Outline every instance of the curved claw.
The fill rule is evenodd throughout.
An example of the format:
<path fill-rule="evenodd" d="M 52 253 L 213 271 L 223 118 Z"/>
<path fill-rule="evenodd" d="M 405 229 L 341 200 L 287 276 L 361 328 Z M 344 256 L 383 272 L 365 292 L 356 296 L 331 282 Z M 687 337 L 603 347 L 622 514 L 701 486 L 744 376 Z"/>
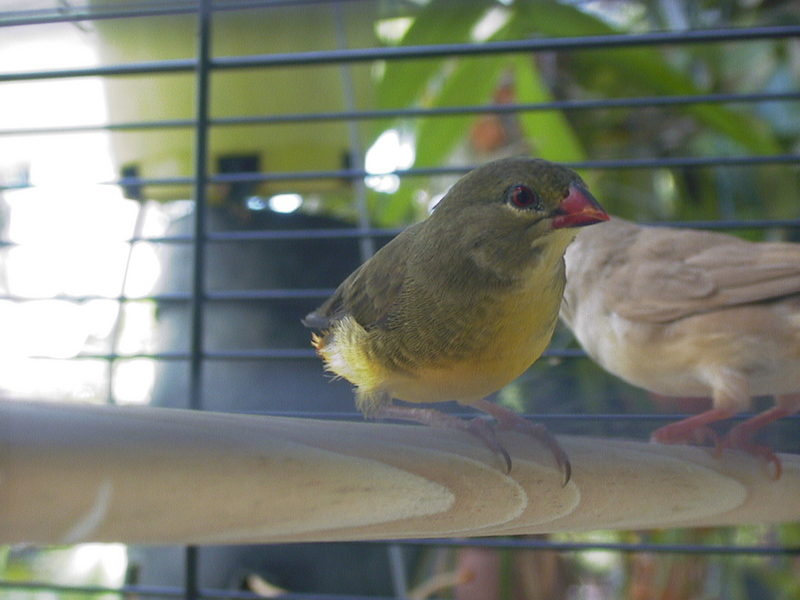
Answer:
<path fill-rule="evenodd" d="M 723 446 L 729 448 L 740 449 L 763 459 L 774 466 L 773 480 L 778 480 L 782 474 L 782 463 L 773 450 L 765 445 L 756 444 L 752 440 L 754 435 L 766 425 L 779 419 L 793 414 L 800 410 L 800 395 L 796 394 L 776 396 L 776 405 L 770 409 L 762 412 L 744 421 L 731 429 L 723 441 Z"/>
<path fill-rule="evenodd" d="M 470 405 L 496 418 L 498 422 L 498 428 L 506 430 L 514 430 L 532 437 L 547 448 L 552 454 L 555 459 L 559 469 L 563 475 L 562 487 L 569 483 L 572 473 L 571 464 L 566 453 L 552 434 L 541 423 L 532 423 L 520 415 L 501 406 L 485 400 L 471 402 Z"/>
<path fill-rule="evenodd" d="M 736 427 L 722 441 L 723 448 L 738 449 L 760 458 L 770 464 L 774 465 L 774 471 L 771 478 L 776 481 L 782 476 L 782 462 L 772 449 L 765 445 L 756 444 L 745 437 L 741 437 Z"/>
<path fill-rule="evenodd" d="M 482 417 L 469 420 L 467 430 L 481 439 L 485 443 L 488 448 L 500 456 L 503 460 L 506 468 L 505 475 L 509 475 L 512 468 L 512 461 L 508 452 L 497 439 L 493 430 L 487 422 Z"/>
<path fill-rule="evenodd" d="M 773 452 L 772 455 L 766 459 L 773 464 L 775 469 L 772 478 L 775 482 L 781 477 L 782 473 L 782 464 L 779 458 Z"/>
<path fill-rule="evenodd" d="M 497 439 L 493 428 L 482 418 L 467 420 L 435 410 L 435 409 L 388 405 L 381 408 L 376 417 L 381 418 L 396 419 L 415 422 L 436 427 L 446 427 L 464 431 L 479 438 L 488 448 L 501 457 L 505 466 L 505 475 L 510 474 L 512 467 L 512 461 L 508 452 Z"/>
<path fill-rule="evenodd" d="M 501 457 L 505 466 L 505 475 L 510 474 L 513 465 L 510 455 L 496 437 L 494 428 L 481 418 L 466 421 L 458 417 L 427 408 L 409 407 L 387 405 L 380 408 L 375 417 L 411 421 L 433 426 L 447 427 L 462 430 L 476 436 L 491 450 Z M 571 478 L 572 471 L 569 458 L 556 439 L 543 425 L 528 421 L 516 413 L 487 401 L 472 403 L 472 405 L 497 419 L 499 428 L 516 430 L 534 438 L 552 453 L 563 476 L 562 486 L 566 486 Z"/>
<path fill-rule="evenodd" d="M 555 438 L 544 425 L 537 423 L 533 423 L 519 416 L 520 421 L 514 421 L 509 428 L 529 435 L 533 437 L 547 448 L 551 453 L 555 459 L 558 466 L 563 475 L 562 487 L 566 486 L 570 481 L 572 472 L 570 460 L 566 453 Z"/>

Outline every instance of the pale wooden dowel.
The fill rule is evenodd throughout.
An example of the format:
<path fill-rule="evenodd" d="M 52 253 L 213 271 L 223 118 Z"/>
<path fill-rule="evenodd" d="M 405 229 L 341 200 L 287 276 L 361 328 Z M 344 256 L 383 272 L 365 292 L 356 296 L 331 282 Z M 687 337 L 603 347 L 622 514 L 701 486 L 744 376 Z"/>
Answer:
<path fill-rule="evenodd" d="M 800 520 L 800 457 L 782 454 L 783 476 L 774 482 L 763 462 L 739 451 L 726 451 L 718 460 L 707 449 L 558 436 L 573 465 L 572 481 L 564 487 L 551 455 L 530 438 L 513 432 L 499 434 L 514 461 L 510 477 L 504 474 L 502 461 L 474 437 L 459 431 L 416 426 L 264 417 L 136 407 L 128 408 L 0 401 L 0 544 L 56 544 L 95 541 L 113 541 L 144 544 L 316 541 L 544 533 L 571 530 L 648 528 L 693 525 L 703 526 Z"/>

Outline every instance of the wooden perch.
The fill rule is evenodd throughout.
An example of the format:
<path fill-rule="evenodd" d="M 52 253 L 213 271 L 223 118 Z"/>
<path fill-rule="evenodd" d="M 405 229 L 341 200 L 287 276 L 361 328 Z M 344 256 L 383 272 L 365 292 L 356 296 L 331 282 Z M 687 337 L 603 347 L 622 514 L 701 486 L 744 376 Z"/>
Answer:
<path fill-rule="evenodd" d="M 555 531 L 721 525 L 800 520 L 800 456 L 783 455 L 783 477 L 773 482 L 764 462 L 744 453 L 726 450 L 720 459 L 707 449 L 562 436 L 558 437 L 573 464 L 572 481 L 563 488 L 551 454 L 529 438 L 512 432 L 499 434 L 515 462 L 510 476 L 504 475 L 501 460 L 476 439 L 462 432 L 417 426 L 279 418 L 148 408 L 53 404 L 0 401 L 0 544 L 56 544 L 95 541 L 114 541 L 142 544 L 205 544 L 304 541 L 331 541 L 542 533 Z"/>

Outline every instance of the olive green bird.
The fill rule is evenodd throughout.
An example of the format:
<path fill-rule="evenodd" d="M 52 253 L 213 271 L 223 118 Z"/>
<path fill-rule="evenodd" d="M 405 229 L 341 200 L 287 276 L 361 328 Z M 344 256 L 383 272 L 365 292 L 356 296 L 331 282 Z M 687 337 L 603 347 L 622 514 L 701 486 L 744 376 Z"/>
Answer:
<path fill-rule="evenodd" d="M 556 323 L 565 282 L 564 252 L 576 234 L 575 228 L 609 219 L 575 171 L 540 159 L 514 158 L 491 162 L 466 174 L 449 191 L 426 220 L 408 228 L 352 273 L 326 302 L 303 320 L 306 326 L 322 330 L 322 335 L 313 335 L 313 344 L 329 371 L 355 384 L 357 406 L 367 418 L 394 418 L 459 428 L 477 435 L 511 467 L 510 458 L 481 418 L 468 421 L 430 409 L 396 406 L 391 399 L 414 403 L 458 401 L 494 416 L 501 428 L 523 430 L 551 449 L 567 481 L 570 475 L 569 459 L 545 428 L 484 399 L 518 377 L 539 357 L 549 343 Z"/>

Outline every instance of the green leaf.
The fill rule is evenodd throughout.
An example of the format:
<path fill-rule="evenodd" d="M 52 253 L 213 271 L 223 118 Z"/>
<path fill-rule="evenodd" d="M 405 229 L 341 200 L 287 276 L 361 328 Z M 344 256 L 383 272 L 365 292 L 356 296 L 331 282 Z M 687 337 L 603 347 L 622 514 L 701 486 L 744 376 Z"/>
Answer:
<path fill-rule="evenodd" d="M 599 69 L 613 69 L 624 80 L 636 85 L 646 93 L 653 95 L 693 95 L 701 92 L 690 78 L 667 63 L 665 57 L 658 49 L 651 47 L 596 49 L 572 52 L 573 61 L 585 75 L 596 73 Z M 515 26 L 527 25 L 528 29 L 551 37 L 608 35 L 621 33 L 600 20 L 577 9 L 552 0 L 518 0 L 515 4 L 515 17 L 520 20 Z M 737 111 L 721 105 L 705 104 L 696 104 L 680 108 L 686 112 L 692 114 L 700 121 L 757 154 L 769 154 L 778 152 L 779 146 L 767 128 L 757 119 L 746 113 Z"/>
<path fill-rule="evenodd" d="M 460 0 L 433 0 L 419 12 L 403 38 L 402 45 L 412 46 L 466 42 L 477 20 L 495 3 L 491 0 L 478 0 L 467 2 Z M 432 77 L 439 72 L 446 58 L 416 59 L 388 61 L 381 81 L 377 90 L 377 105 L 381 108 L 400 108 L 410 106 L 420 101 Z"/>
<path fill-rule="evenodd" d="M 520 120 L 526 138 L 531 145 L 533 155 L 559 162 L 570 162 L 583 160 L 585 156 L 584 150 L 575 132 L 569 122 L 561 111 L 535 111 L 520 112 Z M 514 59 L 515 86 L 518 102 L 522 104 L 544 103 L 553 100 L 552 95 L 540 76 L 535 63 L 528 56 L 516 55 Z"/>
<path fill-rule="evenodd" d="M 511 57 L 484 56 L 457 60 L 435 100 L 435 107 L 460 106 L 479 106 L 489 104 L 502 72 L 511 65 Z M 422 167 L 442 165 L 446 157 L 462 139 L 477 116 L 473 114 L 464 116 L 428 117 L 418 119 L 416 129 L 417 145 L 415 165 Z"/>

